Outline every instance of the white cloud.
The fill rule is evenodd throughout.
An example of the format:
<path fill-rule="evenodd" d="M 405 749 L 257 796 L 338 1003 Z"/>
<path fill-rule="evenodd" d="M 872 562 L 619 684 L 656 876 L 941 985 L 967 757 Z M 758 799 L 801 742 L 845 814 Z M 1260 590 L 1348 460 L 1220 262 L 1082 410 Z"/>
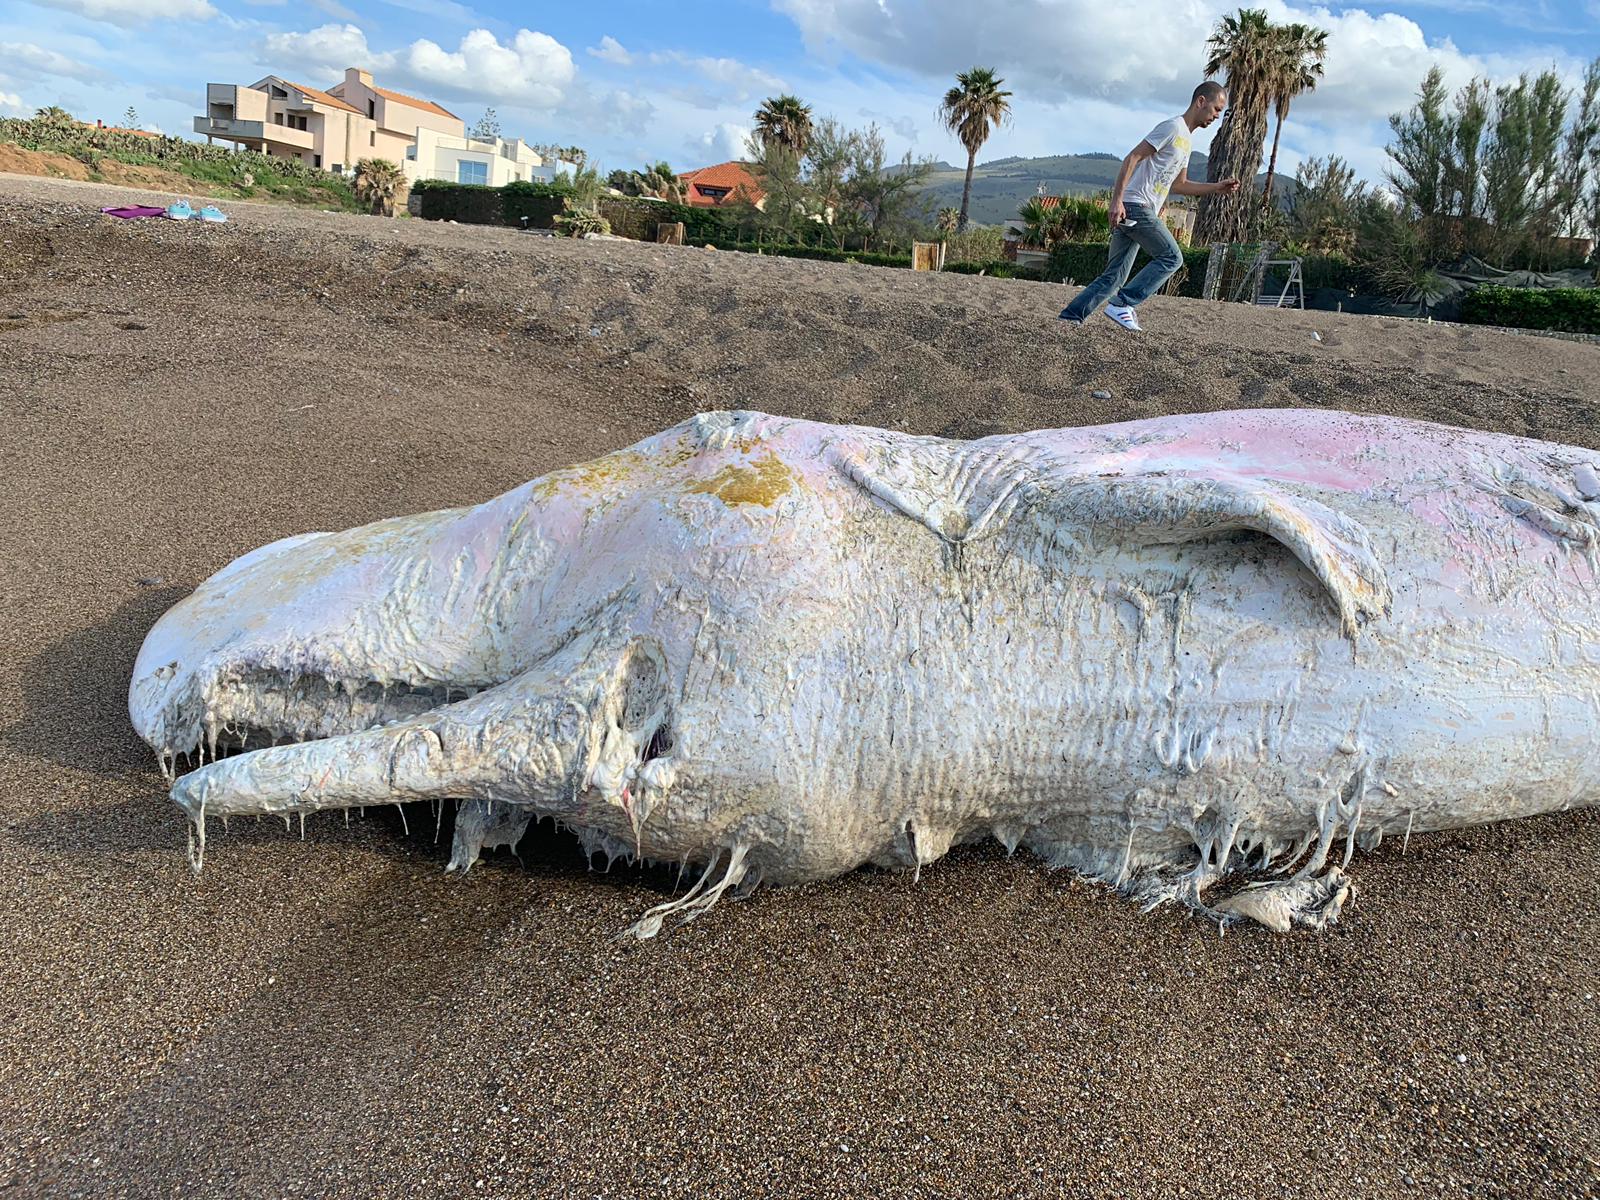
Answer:
<path fill-rule="evenodd" d="M 36 78 L 50 76 L 92 81 L 104 78 L 105 72 L 59 53 L 31 43 L 0 42 L 0 61 L 8 71 L 27 77 Z"/>
<path fill-rule="evenodd" d="M 656 107 L 651 101 L 625 89 L 599 88 L 580 82 L 567 94 L 559 111 L 546 117 L 559 121 L 591 138 L 596 134 L 611 138 L 623 137 L 638 138 L 652 128 L 656 119 Z M 563 140 L 568 135 L 560 134 L 555 140 Z"/>
<path fill-rule="evenodd" d="M 431 40 L 420 39 L 397 51 L 374 51 L 361 27 L 349 23 L 324 25 L 308 31 L 271 34 L 262 42 L 263 59 L 281 70 L 294 66 L 337 73 L 353 65 L 384 73 L 389 85 L 406 84 L 428 92 L 437 92 L 496 105 L 519 104 L 534 110 L 549 110 L 560 103 L 575 79 L 576 69 L 567 47 L 545 34 L 524 29 L 504 44 L 486 29 L 476 29 L 463 36 L 457 49 L 450 52 Z"/>
<path fill-rule="evenodd" d="M 23 117 L 31 115 L 32 110 L 25 106 L 20 95 L 15 93 L 0 91 L 0 116 Z"/>
<path fill-rule="evenodd" d="M 328 24 L 303 33 L 295 32 L 268 35 L 264 42 L 263 54 L 279 71 L 302 65 L 312 69 L 340 72 L 352 65 L 381 69 L 393 63 L 393 55 L 374 54 L 362 30 L 353 24 Z"/>
<path fill-rule="evenodd" d="M 677 90 L 684 98 L 701 107 L 715 107 L 728 102 L 745 103 L 756 97 L 785 91 L 787 86 L 782 79 L 758 68 L 751 67 L 734 59 L 723 57 L 691 56 L 680 51 L 651 53 L 650 60 L 653 64 L 673 66 L 680 69 L 674 74 L 679 84 Z"/>
<path fill-rule="evenodd" d="M 862 108 L 857 111 L 860 117 L 870 122 L 880 124 L 901 137 L 908 145 L 915 146 L 921 131 L 917 122 L 909 116 L 886 114 L 867 108 Z"/>
<path fill-rule="evenodd" d="M 632 55 L 615 39 L 609 35 L 603 35 L 598 47 L 590 47 L 585 52 L 593 57 L 616 65 L 625 66 L 631 65 L 634 60 Z"/>
<path fill-rule="evenodd" d="M 538 32 L 521 29 L 508 44 L 502 44 L 489 30 L 475 29 L 462 38 L 458 50 L 451 52 L 426 39 L 415 42 L 397 58 L 398 65 L 418 82 L 444 88 L 458 95 L 489 100 L 517 101 L 533 109 L 550 109 L 558 104 L 577 73 L 570 51 L 555 39 Z"/>
<path fill-rule="evenodd" d="M 996 64 L 1016 95 L 1057 102 L 1098 97 L 1123 103 L 1182 107 L 1202 73 L 1206 39 L 1220 17 L 1238 6 L 1234 0 L 1199 0 L 1161 6 L 1161 20 L 1129 21 L 1126 9 L 1097 0 L 989 0 L 981 23 L 966 19 L 969 10 L 957 0 L 907 0 L 906 4 L 865 0 L 774 0 L 775 7 L 792 18 L 813 52 L 844 51 L 871 62 L 945 82 L 974 63 Z M 1397 14 L 1293 5 L 1265 0 L 1273 21 L 1302 20 L 1330 31 L 1325 79 L 1315 95 L 1301 100 L 1308 110 L 1376 120 L 1405 107 L 1428 69 L 1437 62 L 1457 86 L 1475 73 L 1501 78 L 1549 66 L 1551 49 L 1531 48 L 1515 56 L 1468 56 L 1447 39 L 1429 40 L 1417 22 Z"/>
<path fill-rule="evenodd" d="M 705 162 L 699 165 L 709 165 L 734 160 L 745 160 L 748 156 L 747 142 L 751 133 L 751 127 L 729 122 L 720 124 L 703 134 L 695 148 L 703 154 Z"/>
<path fill-rule="evenodd" d="M 124 27 L 143 25 L 158 20 L 207 20 L 218 16 L 218 10 L 207 0 L 33 0 L 38 4 L 71 12 L 93 19 Z"/>

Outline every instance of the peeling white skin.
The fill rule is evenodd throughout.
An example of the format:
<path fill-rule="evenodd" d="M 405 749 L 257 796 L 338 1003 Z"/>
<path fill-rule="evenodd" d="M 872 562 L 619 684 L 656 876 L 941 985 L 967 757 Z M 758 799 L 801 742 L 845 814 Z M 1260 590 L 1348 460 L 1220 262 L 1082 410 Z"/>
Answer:
<path fill-rule="evenodd" d="M 921 869 L 958 844 L 992 836 L 1156 903 L 1175 897 L 1226 922 L 1249 917 L 1279 929 L 1335 919 L 1351 888 L 1342 870 L 1357 844 L 1596 803 L 1600 793 L 1600 455 L 1577 448 L 1379 417 L 1277 410 L 1219 413 L 959 442 L 741 413 L 708 413 L 608 457 L 544 477 L 481 505 L 284 540 L 236 560 L 163 617 L 144 642 L 129 694 L 133 725 L 169 765 L 180 753 L 214 760 L 176 780 L 171 794 L 205 832 L 204 818 L 460 799 L 452 867 L 468 868 L 485 846 L 514 845 L 536 815 L 574 828 L 591 851 L 704 867 L 695 889 L 639 921 L 638 937 L 705 911 L 729 888 L 824 879 L 869 863 Z M 1208 905 L 1202 892 L 1228 875 L 1268 868 L 1282 879 Z"/>

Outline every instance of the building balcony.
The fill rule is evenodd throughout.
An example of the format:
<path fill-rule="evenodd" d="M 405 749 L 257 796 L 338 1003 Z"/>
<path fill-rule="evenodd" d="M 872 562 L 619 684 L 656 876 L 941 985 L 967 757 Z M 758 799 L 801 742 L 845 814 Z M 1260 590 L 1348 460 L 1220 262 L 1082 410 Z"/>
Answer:
<path fill-rule="evenodd" d="M 192 127 L 196 133 L 247 143 L 275 144 L 300 150 L 311 150 L 314 146 L 314 137 L 310 131 L 296 129 L 263 121 L 241 120 L 217 117 L 196 116 Z"/>

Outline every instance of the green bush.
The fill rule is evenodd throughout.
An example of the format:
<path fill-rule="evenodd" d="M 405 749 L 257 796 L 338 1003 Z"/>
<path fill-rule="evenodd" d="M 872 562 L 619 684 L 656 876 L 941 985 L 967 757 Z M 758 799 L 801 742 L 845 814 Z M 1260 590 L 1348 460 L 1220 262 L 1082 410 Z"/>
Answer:
<path fill-rule="evenodd" d="M 708 208 L 640 198 L 606 196 L 598 202 L 598 211 L 609 221 L 616 235 L 646 241 L 655 241 L 657 225 L 664 223 L 684 223 L 686 242 L 698 244 L 745 241 L 750 230 L 747 211 L 741 208 Z"/>
<path fill-rule="evenodd" d="M 972 275 L 983 275 L 994 278 L 1037 280 L 1044 278 L 1037 269 L 1002 259 L 985 262 L 947 262 L 944 270 L 949 273 Z"/>
<path fill-rule="evenodd" d="M 825 261 L 858 263 L 866 265 L 895 268 L 910 268 L 912 264 L 911 256 L 847 250 L 821 246 L 743 242 L 720 244 L 713 242 L 719 248 L 751 253 Z"/>
<path fill-rule="evenodd" d="M 1460 318 L 1462 322 L 1516 328 L 1595 334 L 1600 334 L 1600 289 L 1535 289 L 1483 285 L 1469 291 L 1462 299 Z"/>
<path fill-rule="evenodd" d="M 412 188 L 412 195 L 419 196 L 420 216 L 425 219 L 477 224 L 506 224 L 501 188 L 478 185 L 462 184 L 440 180 L 419 180 Z"/>
<path fill-rule="evenodd" d="M 107 160 L 134 165 L 154 166 L 247 196 L 259 189 L 277 198 L 320 206 L 360 210 L 346 179 L 301 161 L 205 144 L 175 137 L 144 135 L 68 121 L 47 121 L 0 118 L 0 141 L 41 152 L 71 155 L 98 171 Z"/>
<path fill-rule="evenodd" d="M 943 240 L 946 245 L 946 264 L 948 269 L 951 264 L 959 263 L 983 266 L 1002 260 L 1004 236 L 1004 230 L 998 226 L 970 226 L 967 230 L 957 233 L 943 234 L 928 240 Z"/>
<path fill-rule="evenodd" d="M 1061 282 L 1070 278 L 1081 286 L 1089 283 L 1106 270 L 1109 242 L 1060 242 L 1052 250 L 1042 277 L 1049 282 Z M 1209 254 L 1208 248 L 1181 248 L 1186 274 L 1176 294 L 1194 298 L 1201 297 Z M 1149 259 L 1141 250 L 1130 271 L 1130 277 L 1139 271 Z"/>
<path fill-rule="evenodd" d="M 560 216 L 568 211 L 571 198 L 571 189 L 560 185 L 525 181 L 514 181 L 500 188 L 502 201 L 502 219 L 506 224 L 521 226 L 525 216 L 527 227 L 543 229 L 553 228 Z"/>
<path fill-rule="evenodd" d="M 578 238 L 591 234 L 611 234 L 611 228 L 607 219 L 594 212 L 580 209 L 569 214 L 560 215 L 555 218 L 555 228 L 564 236 Z"/>

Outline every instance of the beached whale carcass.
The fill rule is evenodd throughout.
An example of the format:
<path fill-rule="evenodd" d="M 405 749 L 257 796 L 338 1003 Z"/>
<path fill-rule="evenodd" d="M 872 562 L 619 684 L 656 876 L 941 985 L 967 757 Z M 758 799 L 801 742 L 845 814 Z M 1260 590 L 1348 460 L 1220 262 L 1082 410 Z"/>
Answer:
<path fill-rule="evenodd" d="M 699 883 L 638 922 L 639 936 L 707 909 L 729 888 L 816 880 L 869 864 L 922 868 L 957 844 L 991 836 L 1153 902 L 1177 898 L 1226 921 L 1249 916 L 1280 929 L 1338 916 L 1351 849 L 1387 838 L 1592 804 L 1600 795 L 1600 454 L 1578 448 L 1374 416 L 1263 409 L 958 441 L 738 412 L 705 414 L 596 461 L 552 473 L 480 505 L 289 538 L 238 558 L 160 619 L 140 651 L 129 694 L 133 724 L 166 765 L 197 752 L 203 762 L 171 787 L 204 841 L 206 817 L 458 799 L 452 867 L 470 867 L 484 847 L 516 843 L 533 817 L 553 817 L 598 852 L 697 867 Z M 1217 900 L 1211 885 L 1239 872 L 1272 881 Z"/>

